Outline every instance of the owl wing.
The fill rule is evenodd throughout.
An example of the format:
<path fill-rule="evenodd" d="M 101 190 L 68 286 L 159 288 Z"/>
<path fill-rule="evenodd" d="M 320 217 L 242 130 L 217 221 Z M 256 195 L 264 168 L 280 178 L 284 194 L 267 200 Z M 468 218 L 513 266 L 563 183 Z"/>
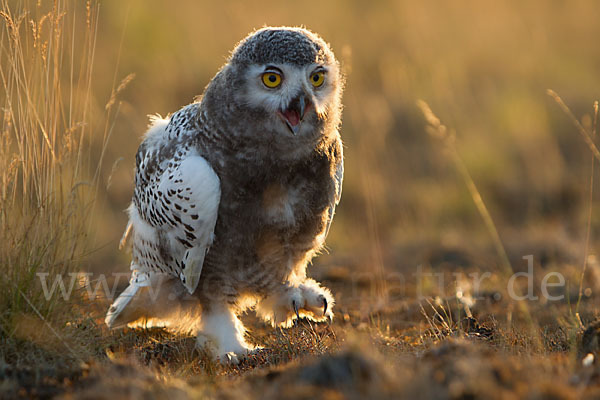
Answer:
<path fill-rule="evenodd" d="M 173 121 L 175 114 L 171 121 L 155 118 L 136 156 L 136 183 L 133 202 L 129 208 L 129 222 L 121 243 L 125 243 L 128 237 L 132 237 L 132 273 L 129 285 L 110 307 L 105 320 L 109 327 L 114 328 L 127 323 L 129 316 L 122 316 L 123 311 L 141 288 L 151 286 L 160 280 L 160 274 L 166 274 L 180 279 L 189 293 L 193 293 L 198 284 L 206 254 L 213 241 L 220 200 L 220 180 L 208 162 L 196 152 L 186 139 L 175 142 L 170 135 L 172 130 L 179 132 L 178 127 Z"/>
<path fill-rule="evenodd" d="M 168 271 L 164 271 L 176 276 L 180 279 L 190 294 L 194 292 L 198 284 L 205 256 L 212 244 L 220 199 L 220 181 L 212 168 L 203 157 L 196 155 L 188 155 L 176 167 L 165 170 L 158 185 L 158 189 L 153 198 L 157 206 L 154 211 L 161 219 L 158 229 L 158 246 L 162 258 L 170 267 Z"/>
<path fill-rule="evenodd" d="M 343 156 L 342 155 L 338 164 L 335 171 L 334 178 L 335 192 L 330 201 L 329 209 L 328 214 L 328 218 L 325 233 L 325 237 L 327 237 L 335 212 L 335 208 L 339 203 L 342 193 L 342 187 L 344 171 Z M 342 151 L 342 147 L 340 145 L 340 152 Z"/>

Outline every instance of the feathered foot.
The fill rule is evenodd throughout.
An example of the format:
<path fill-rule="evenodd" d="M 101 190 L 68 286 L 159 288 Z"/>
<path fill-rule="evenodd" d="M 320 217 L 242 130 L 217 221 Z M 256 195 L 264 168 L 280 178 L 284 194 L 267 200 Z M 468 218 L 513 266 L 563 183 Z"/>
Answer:
<path fill-rule="evenodd" d="M 208 349 L 222 364 L 232 364 L 237 365 L 243 357 L 247 356 L 255 348 L 244 341 L 245 328 L 232 309 L 226 306 L 214 306 L 202 315 L 202 328 L 198 334 L 196 346 Z"/>
<path fill-rule="evenodd" d="M 317 322 L 333 319 L 333 307 L 335 303 L 334 299 L 330 291 L 326 288 L 322 287 L 315 281 L 311 279 L 306 279 L 303 283 L 297 286 L 286 285 L 282 285 L 281 289 L 270 295 L 259 302 L 256 309 L 259 316 L 274 326 L 289 327 L 300 318 L 304 317 Z"/>

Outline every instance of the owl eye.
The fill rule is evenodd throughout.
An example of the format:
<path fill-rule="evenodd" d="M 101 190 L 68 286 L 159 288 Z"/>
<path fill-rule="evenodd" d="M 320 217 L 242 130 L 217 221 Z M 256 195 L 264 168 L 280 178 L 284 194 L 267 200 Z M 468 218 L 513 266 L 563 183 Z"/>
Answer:
<path fill-rule="evenodd" d="M 281 75 L 277 73 L 273 72 L 267 72 L 262 75 L 262 80 L 265 85 L 266 86 L 270 88 L 274 88 L 279 86 L 281 83 Z"/>
<path fill-rule="evenodd" d="M 324 72 L 322 71 L 318 71 L 311 74 L 310 79 L 311 82 L 314 87 L 319 87 L 323 84 L 325 76 Z"/>

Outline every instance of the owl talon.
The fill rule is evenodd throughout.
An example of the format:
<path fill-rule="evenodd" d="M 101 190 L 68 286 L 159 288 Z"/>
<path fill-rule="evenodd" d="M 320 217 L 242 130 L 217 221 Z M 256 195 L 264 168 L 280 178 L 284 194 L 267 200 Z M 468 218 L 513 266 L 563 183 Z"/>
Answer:
<path fill-rule="evenodd" d="M 295 300 L 292 301 L 293 308 L 297 317 L 297 320 L 296 321 L 300 320 L 300 317 L 298 308 Z"/>
<path fill-rule="evenodd" d="M 237 365 L 241 362 L 240 361 L 239 357 L 233 352 L 228 352 L 219 358 L 221 364 L 226 365 Z"/>

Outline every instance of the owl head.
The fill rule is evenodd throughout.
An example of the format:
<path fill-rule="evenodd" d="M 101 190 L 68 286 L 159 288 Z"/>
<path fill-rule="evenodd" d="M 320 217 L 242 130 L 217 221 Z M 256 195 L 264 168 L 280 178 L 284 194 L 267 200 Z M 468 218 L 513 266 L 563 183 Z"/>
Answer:
<path fill-rule="evenodd" d="M 260 127 L 263 134 L 289 139 L 320 135 L 336 129 L 340 122 L 341 108 L 341 95 L 343 83 L 338 62 L 326 42 L 314 33 L 302 28 L 276 27 L 266 27 L 251 33 L 235 47 L 228 62 L 221 72 L 223 82 L 230 90 L 227 102 L 231 110 L 243 117 L 244 123 Z"/>

